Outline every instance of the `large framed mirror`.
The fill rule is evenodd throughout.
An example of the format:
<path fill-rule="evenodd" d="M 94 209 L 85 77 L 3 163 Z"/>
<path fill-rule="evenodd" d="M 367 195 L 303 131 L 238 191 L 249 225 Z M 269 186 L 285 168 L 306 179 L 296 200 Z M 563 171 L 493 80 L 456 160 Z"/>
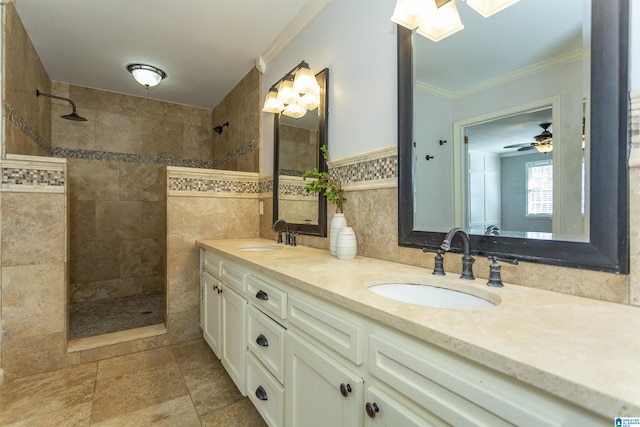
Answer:
<path fill-rule="evenodd" d="M 327 143 L 328 97 L 327 93 L 329 70 L 326 68 L 315 75 L 320 87 L 320 102 L 318 107 L 299 118 L 291 118 L 280 113 L 274 116 L 274 167 L 273 220 L 284 219 L 287 223 L 290 231 L 311 235 L 327 237 L 327 198 L 320 194 L 307 193 L 302 175 L 306 171 L 311 171 L 316 167 L 321 171 L 327 171 L 327 165 L 320 148 Z"/>
<path fill-rule="evenodd" d="M 488 18 L 483 18 L 463 3 L 458 7 L 465 29 L 436 43 L 398 25 L 399 242 L 400 246 L 438 248 L 450 228 L 461 227 L 470 233 L 471 251 L 475 254 L 628 274 L 628 132 L 627 128 L 628 54 L 628 0 L 523 0 Z"/>

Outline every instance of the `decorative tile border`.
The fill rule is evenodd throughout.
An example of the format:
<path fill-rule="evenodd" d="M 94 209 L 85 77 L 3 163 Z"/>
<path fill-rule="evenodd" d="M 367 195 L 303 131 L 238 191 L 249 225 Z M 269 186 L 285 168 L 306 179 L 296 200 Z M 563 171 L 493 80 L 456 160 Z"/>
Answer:
<path fill-rule="evenodd" d="M 258 182 L 243 182 L 227 180 L 199 178 L 171 177 L 169 179 L 169 191 L 176 191 L 201 192 L 230 193 L 258 193 Z"/>
<path fill-rule="evenodd" d="M 38 133 L 36 129 L 31 126 L 10 104 L 6 103 L 4 105 L 5 115 L 9 121 L 15 125 L 35 143 L 47 153 L 51 152 L 49 147 L 43 137 Z"/>
<path fill-rule="evenodd" d="M 361 189 L 391 187 L 397 186 L 398 167 L 397 150 L 396 146 L 388 147 L 361 154 L 340 159 L 329 162 L 329 166 L 330 174 L 342 181 L 345 189 Z"/>
<path fill-rule="evenodd" d="M 8 184 L 13 185 L 48 186 L 59 186 L 64 187 L 65 181 L 65 175 L 63 171 L 35 169 L 15 168 L 6 168 L 2 167 L 2 184 L 3 186 Z"/>
<path fill-rule="evenodd" d="M 227 197 L 231 195 L 242 197 L 256 197 L 259 193 L 260 185 L 257 173 L 214 170 L 195 169 L 169 166 L 167 169 L 167 187 L 169 196 L 214 197 Z"/>
<path fill-rule="evenodd" d="M 1 188 L 3 192 L 43 192 L 64 193 L 66 180 L 66 161 L 52 160 L 46 157 L 30 156 L 7 155 L 7 159 L 3 160 L 1 168 L 2 177 Z"/>

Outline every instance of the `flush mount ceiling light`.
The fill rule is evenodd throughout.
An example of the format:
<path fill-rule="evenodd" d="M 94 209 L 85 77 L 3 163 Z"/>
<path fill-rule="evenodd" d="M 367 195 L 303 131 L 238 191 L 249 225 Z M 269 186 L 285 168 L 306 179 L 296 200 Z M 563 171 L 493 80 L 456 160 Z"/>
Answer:
<path fill-rule="evenodd" d="M 320 88 L 314 73 L 305 61 L 301 61 L 299 64 L 286 74 L 272 86 L 266 96 L 262 111 L 277 114 L 281 113 L 292 118 L 299 118 L 305 115 L 307 111 L 313 110 L 319 106 L 320 100 Z"/>
<path fill-rule="evenodd" d="M 140 84 L 146 87 L 146 88 L 153 87 L 159 84 L 167 75 L 164 71 L 156 67 L 149 65 L 136 63 L 127 65 L 126 69 L 130 72 L 135 80 Z"/>
<path fill-rule="evenodd" d="M 396 7 L 390 20 L 411 30 L 418 28 L 417 33 L 437 42 L 464 28 L 462 23 L 454 0 L 397 0 Z M 486 18 L 510 6 L 520 0 L 466 0 L 467 4 L 481 15 Z"/>

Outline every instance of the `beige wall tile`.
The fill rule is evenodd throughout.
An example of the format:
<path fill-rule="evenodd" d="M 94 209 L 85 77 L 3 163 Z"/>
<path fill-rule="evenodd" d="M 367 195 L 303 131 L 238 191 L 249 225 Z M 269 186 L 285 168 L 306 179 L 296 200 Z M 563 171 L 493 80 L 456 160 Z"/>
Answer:
<path fill-rule="evenodd" d="M 88 120 L 86 122 L 72 121 L 61 118 L 60 116 L 71 113 L 72 109 L 70 104 L 59 105 L 56 103 L 52 105 L 51 119 L 52 139 L 52 146 L 76 149 L 94 150 L 96 137 L 96 111 L 88 108 L 78 108 L 77 113 Z"/>
<path fill-rule="evenodd" d="M 117 279 L 101 281 L 97 281 L 95 285 L 96 289 L 96 293 L 95 300 L 114 298 L 141 294 L 141 282 L 136 278 L 117 278 Z"/>
<path fill-rule="evenodd" d="M 152 293 L 165 293 L 165 273 L 154 276 L 150 276 L 141 278 L 141 291 L 143 294 Z"/>
<path fill-rule="evenodd" d="M 2 268 L 2 318 L 5 337 L 29 337 L 60 333 L 64 334 L 66 330 L 65 318 L 66 300 L 66 286 L 64 268 L 64 264 L 50 264 L 28 265 Z"/>
<path fill-rule="evenodd" d="M 106 201 L 98 200 L 96 203 L 96 238 L 99 240 L 110 240 L 139 239 L 142 233 L 142 203 L 135 201 Z"/>
<path fill-rule="evenodd" d="M 227 219 L 227 229 L 225 234 L 226 238 L 232 238 L 255 237 L 259 236 L 259 218 L 257 214 L 259 210 L 258 203 L 258 197 L 254 198 L 241 198 L 235 199 L 233 198 L 225 199 L 225 207 Z"/>
<path fill-rule="evenodd" d="M 95 149 L 101 151 L 134 154 L 142 154 L 143 128 L 143 119 L 139 117 L 123 114 L 113 113 L 99 110 L 96 115 L 96 136 Z"/>
<path fill-rule="evenodd" d="M 120 277 L 135 278 L 157 275 L 163 273 L 164 250 L 164 240 L 146 238 L 134 240 L 124 240 L 121 242 L 120 249 L 121 262 L 120 267 Z"/>
<path fill-rule="evenodd" d="M 199 126 L 185 123 L 183 133 L 183 143 L 181 157 L 185 159 L 193 159 L 207 161 L 212 161 L 213 149 L 211 127 Z"/>
<path fill-rule="evenodd" d="M 67 159 L 68 181 L 69 179 L 68 190 L 69 198 L 77 200 L 119 200 L 119 186 L 119 166 L 117 162 L 99 161 L 93 160 Z"/>
<path fill-rule="evenodd" d="M 161 239 L 163 240 L 163 246 L 166 239 L 166 220 L 167 216 L 166 211 L 166 201 L 151 202 L 145 201 L 142 204 L 142 237 Z"/>
<path fill-rule="evenodd" d="M 151 119 L 145 118 L 143 121 L 143 138 L 142 153 L 153 156 L 173 158 L 181 158 L 183 151 L 182 147 L 183 141 L 184 126 L 182 122 L 163 120 Z"/>
<path fill-rule="evenodd" d="M 169 313 L 188 311 L 194 311 L 199 312 L 199 302 L 200 298 L 199 291 L 199 258 L 198 254 L 190 253 L 188 254 L 172 255 L 168 257 L 167 270 L 168 283 L 167 281 L 168 309 Z"/>
<path fill-rule="evenodd" d="M 66 229 L 65 196 L 61 194 L 19 193 L 4 193 L 2 197 L 2 227 L 1 231 L 2 261 L 3 266 L 34 264 L 46 264 L 61 263 L 66 261 Z"/>
<path fill-rule="evenodd" d="M 162 165 L 131 163 L 123 162 L 119 164 L 120 173 L 119 184 L 119 200 L 142 201 L 161 201 L 166 199 L 166 180 L 165 173 L 166 167 Z"/>
<path fill-rule="evenodd" d="M 51 86 L 49 77 L 19 18 L 13 3 L 9 3 L 2 6 L 5 18 L 3 36 L 3 62 L 5 66 L 3 70 L 4 91 L 3 96 L 3 104 L 12 107 L 26 124 L 44 139 L 45 145 L 49 146 L 51 142 L 51 100 L 43 97 L 36 97 L 36 88 L 46 93 L 51 93 Z M 5 135 L 6 152 L 14 154 L 37 155 L 47 155 L 32 139 L 17 127 L 12 127 Z"/>
<path fill-rule="evenodd" d="M 173 197 L 169 196 L 167 202 L 167 243 L 168 255 L 184 254 L 198 252 L 195 243 L 197 239 L 209 239 L 224 238 L 226 232 L 228 216 L 225 210 L 225 202 L 223 198 L 205 197 Z"/>
<path fill-rule="evenodd" d="M 170 313 L 167 320 L 167 334 L 158 337 L 158 343 L 163 346 L 175 344 L 197 339 L 202 337 L 202 331 L 199 325 L 199 310 L 187 310 L 189 311 L 175 312 Z"/>

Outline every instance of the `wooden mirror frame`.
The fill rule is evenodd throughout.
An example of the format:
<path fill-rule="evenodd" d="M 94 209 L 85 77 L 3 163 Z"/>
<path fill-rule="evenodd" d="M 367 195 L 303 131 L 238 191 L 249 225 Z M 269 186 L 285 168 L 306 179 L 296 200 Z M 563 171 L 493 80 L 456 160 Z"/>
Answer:
<path fill-rule="evenodd" d="M 591 111 L 590 234 L 588 242 L 555 241 L 495 236 L 470 235 L 471 253 L 481 256 L 495 256 L 547 264 L 628 274 L 629 270 L 628 141 L 628 60 L 629 0 L 591 0 Z M 412 163 L 413 123 L 413 42 L 412 31 L 398 25 L 398 210 L 398 238 L 399 246 L 438 249 L 445 237 L 445 233 L 414 230 L 413 176 Z"/>
<path fill-rule="evenodd" d="M 318 108 L 319 119 L 318 134 L 318 169 L 321 173 L 327 171 L 327 165 L 320 147 L 328 144 L 328 140 L 327 136 L 328 132 L 328 106 L 329 100 L 328 95 L 329 73 L 329 69 L 326 68 L 316 74 L 316 78 L 320 87 L 320 104 Z M 297 233 L 325 237 L 327 236 L 327 198 L 323 195 L 318 193 L 318 224 L 290 223 L 288 221 L 289 230 Z M 279 136 L 280 114 L 274 114 L 274 156 L 273 189 L 273 222 L 279 219 L 278 203 L 279 175 Z"/>

